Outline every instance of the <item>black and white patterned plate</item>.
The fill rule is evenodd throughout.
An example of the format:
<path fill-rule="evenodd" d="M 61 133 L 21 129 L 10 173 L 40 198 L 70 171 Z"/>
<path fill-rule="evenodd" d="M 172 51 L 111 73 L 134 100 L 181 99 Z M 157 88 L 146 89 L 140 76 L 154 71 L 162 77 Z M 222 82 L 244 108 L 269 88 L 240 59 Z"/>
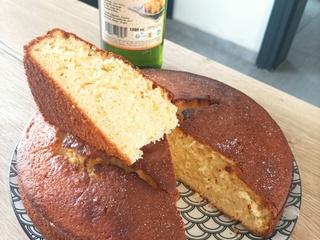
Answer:
<path fill-rule="evenodd" d="M 232 221 L 206 201 L 201 199 L 201 197 L 182 183 L 177 180 L 177 187 L 181 195 L 177 205 L 183 218 L 185 225 L 186 235 L 188 239 L 193 240 L 256 240 L 261 239 L 248 231 L 244 229 L 240 223 Z M 287 240 L 290 236 L 298 219 L 301 202 L 301 181 L 299 171 L 294 159 L 294 177 L 292 187 L 283 216 L 277 225 L 269 240 Z M 9 175 L 9 188 L 12 206 L 15 214 L 22 228 L 30 239 L 39 240 L 44 239 L 32 223 L 25 210 L 21 200 L 18 184 L 18 178 L 16 158 L 16 149 L 12 156 Z"/>

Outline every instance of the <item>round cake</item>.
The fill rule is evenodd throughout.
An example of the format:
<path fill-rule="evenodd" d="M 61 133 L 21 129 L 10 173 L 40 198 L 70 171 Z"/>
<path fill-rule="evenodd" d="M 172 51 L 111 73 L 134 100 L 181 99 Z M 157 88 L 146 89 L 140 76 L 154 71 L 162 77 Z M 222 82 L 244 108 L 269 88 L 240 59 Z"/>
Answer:
<path fill-rule="evenodd" d="M 239 221 L 251 232 L 264 238 L 271 233 L 282 214 L 289 194 L 293 173 L 292 153 L 281 129 L 265 110 L 253 100 L 241 92 L 216 80 L 185 72 L 147 69 L 142 72 L 158 84 L 173 93 L 173 101 L 178 108 L 179 126 L 162 141 L 143 148 L 143 158 L 129 167 L 73 136 L 45 123 L 39 114 L 32 121 L 20 143 L 17 157 L 18 163 L 19 184 L 23 202 L 29 215 L 42 234 L 49 239 L 73 239 L 174 239 L 184 239 L 183 226 L 175 205 L 177 194 L 173 184 L 175 176 L 209 201 L 233 220 Z"/>

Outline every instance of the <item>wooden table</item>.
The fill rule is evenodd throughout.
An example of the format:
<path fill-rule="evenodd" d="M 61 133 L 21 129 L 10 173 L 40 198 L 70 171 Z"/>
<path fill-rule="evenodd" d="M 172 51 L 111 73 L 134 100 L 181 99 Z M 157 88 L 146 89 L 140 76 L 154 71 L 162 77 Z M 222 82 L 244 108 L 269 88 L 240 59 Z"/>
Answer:
<path fill-rule="evenodd" d="M 99 19 L 98 10 L 75 0 L 48 0 L 44 1 L 36 0 L 21 1 L 15 0 L 1 0 L 0 5 L 0 100 L 0 148 L 2 152 L 0 164 L 0 239 L 27 239 L 13 212 L 10 201 L 8 183 L 8 174 L 12 152 L 21 134 L 27 123 L 36 110 L 32 97 L 28 88 L 22 62 L 23 53 L 21 48 L 29 41 L 55 27 L 59 27 L 72 32 L 100 47 L 99 28 Z M 196 73 L 220 80 L 242 91 L 253 98 L 266 109 L 282 128 L 291 146 L 301 174 L 303 190 L 303 197 L 299 220 L 290 239 L 295 240 L 311 240 L 320 239 L 320 109 L 251 78 L 168 41 L 165 41 L 164 60 L 163 68 L 187 71 Z"/>

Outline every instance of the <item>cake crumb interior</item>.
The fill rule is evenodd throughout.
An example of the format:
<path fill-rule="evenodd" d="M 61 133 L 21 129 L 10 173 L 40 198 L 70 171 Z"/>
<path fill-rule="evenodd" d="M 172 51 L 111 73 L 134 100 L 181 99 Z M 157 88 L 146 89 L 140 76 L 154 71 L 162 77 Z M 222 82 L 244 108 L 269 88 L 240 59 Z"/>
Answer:
<path fill-rule="evenodd" d="M 67 38 L 63 36 L 44 39 L 34 46 L 32 51 L 33 57 L 45 67 L 44 71 L 71 97 L 73 102 L 78 104 L 78 106 L 100 128 L 107 139 L 116 144 L 117 148 L 133 162 L 142 157 L 141 147 L 162 138 L 164 133 L 168 133 L 177 126 L 178 121 L 176 115 L 177 107 L 168 100 L 168 93 L 163 91 L 160 87 L 156 87 L 152 81 L 146 78 L 130 65 L 112 55 L 108 56 L 101 53 L 94 47 L 71 36 Z M 62 34 L 58 32 L 53 34 Z"/>
<path fill-rule="evenodd" d="M 263 205 L 260 199 L 242 180 L 238 178 L 234 171 L 235 166 L 233 162 L 215 152 L 209 147 L 198 142 L 193 137 L 186 134 L 178 128 L 168 135 L 168 138 L 173 165 L 178 179 L 189 186 L 192 189 L 197 192 L 203 197 L 207 199 L 216 207 L 227 215 L 232 219 L 240 219 L 243 225 L 252 229 L 258 229 L 259 232 L 264 232 L 271 218 L 271 214 Z"/>

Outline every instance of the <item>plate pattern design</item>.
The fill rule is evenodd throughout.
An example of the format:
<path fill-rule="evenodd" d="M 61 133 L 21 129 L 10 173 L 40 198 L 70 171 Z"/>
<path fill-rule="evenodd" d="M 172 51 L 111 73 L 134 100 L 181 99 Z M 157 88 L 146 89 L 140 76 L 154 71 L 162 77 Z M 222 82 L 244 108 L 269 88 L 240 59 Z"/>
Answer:
<path fill-rule="evenodd" d="M 177 203 L 177 206 L 182 216 L 185 225 L 186 235 L 189 240 L 257 240 L 261 239 L 244 229 L 240 223 L 232 221 L 215 208 L 209 203 L 181 182 L 177 181 L 177 187 L 180 193 L 180 198 Z M 286 206 L 284 213 L 275 230 L 269 239 L 276 240 L 287 240 L 292 232 L 299 216 L 299 211 L 301 203 L 301 181 L 299 171 L 296 163 L 294 159 L 294 178 L 291 191 Z M 16 148 L 12 156 L 9 174 L 9 189 L 12 206 L 15 214 L 22 228 L 30 239 L 39 240 L 43 240 L 44 239 L 35 227 L 26 212 L 21 199 L 18 184 L 18 177 L 16 156 L 17 151 Z"/>
<path fill-rule="evenodd" d="M 15 214 L 21 226 L 26 234 L 29 238 L 30 239 L 38 240 L 42 240 L 44 239 L 37 229 L 35 227 L 26 212 L 22 202 L 18 185 L 18 179 L 17 164 L 16 157 L 17 153 L 17 149 L 15 149 L 13 154 L 12 157 L 10 168 L 9 177 L 9 190 L 11 199 L 11 203 Z"/>

